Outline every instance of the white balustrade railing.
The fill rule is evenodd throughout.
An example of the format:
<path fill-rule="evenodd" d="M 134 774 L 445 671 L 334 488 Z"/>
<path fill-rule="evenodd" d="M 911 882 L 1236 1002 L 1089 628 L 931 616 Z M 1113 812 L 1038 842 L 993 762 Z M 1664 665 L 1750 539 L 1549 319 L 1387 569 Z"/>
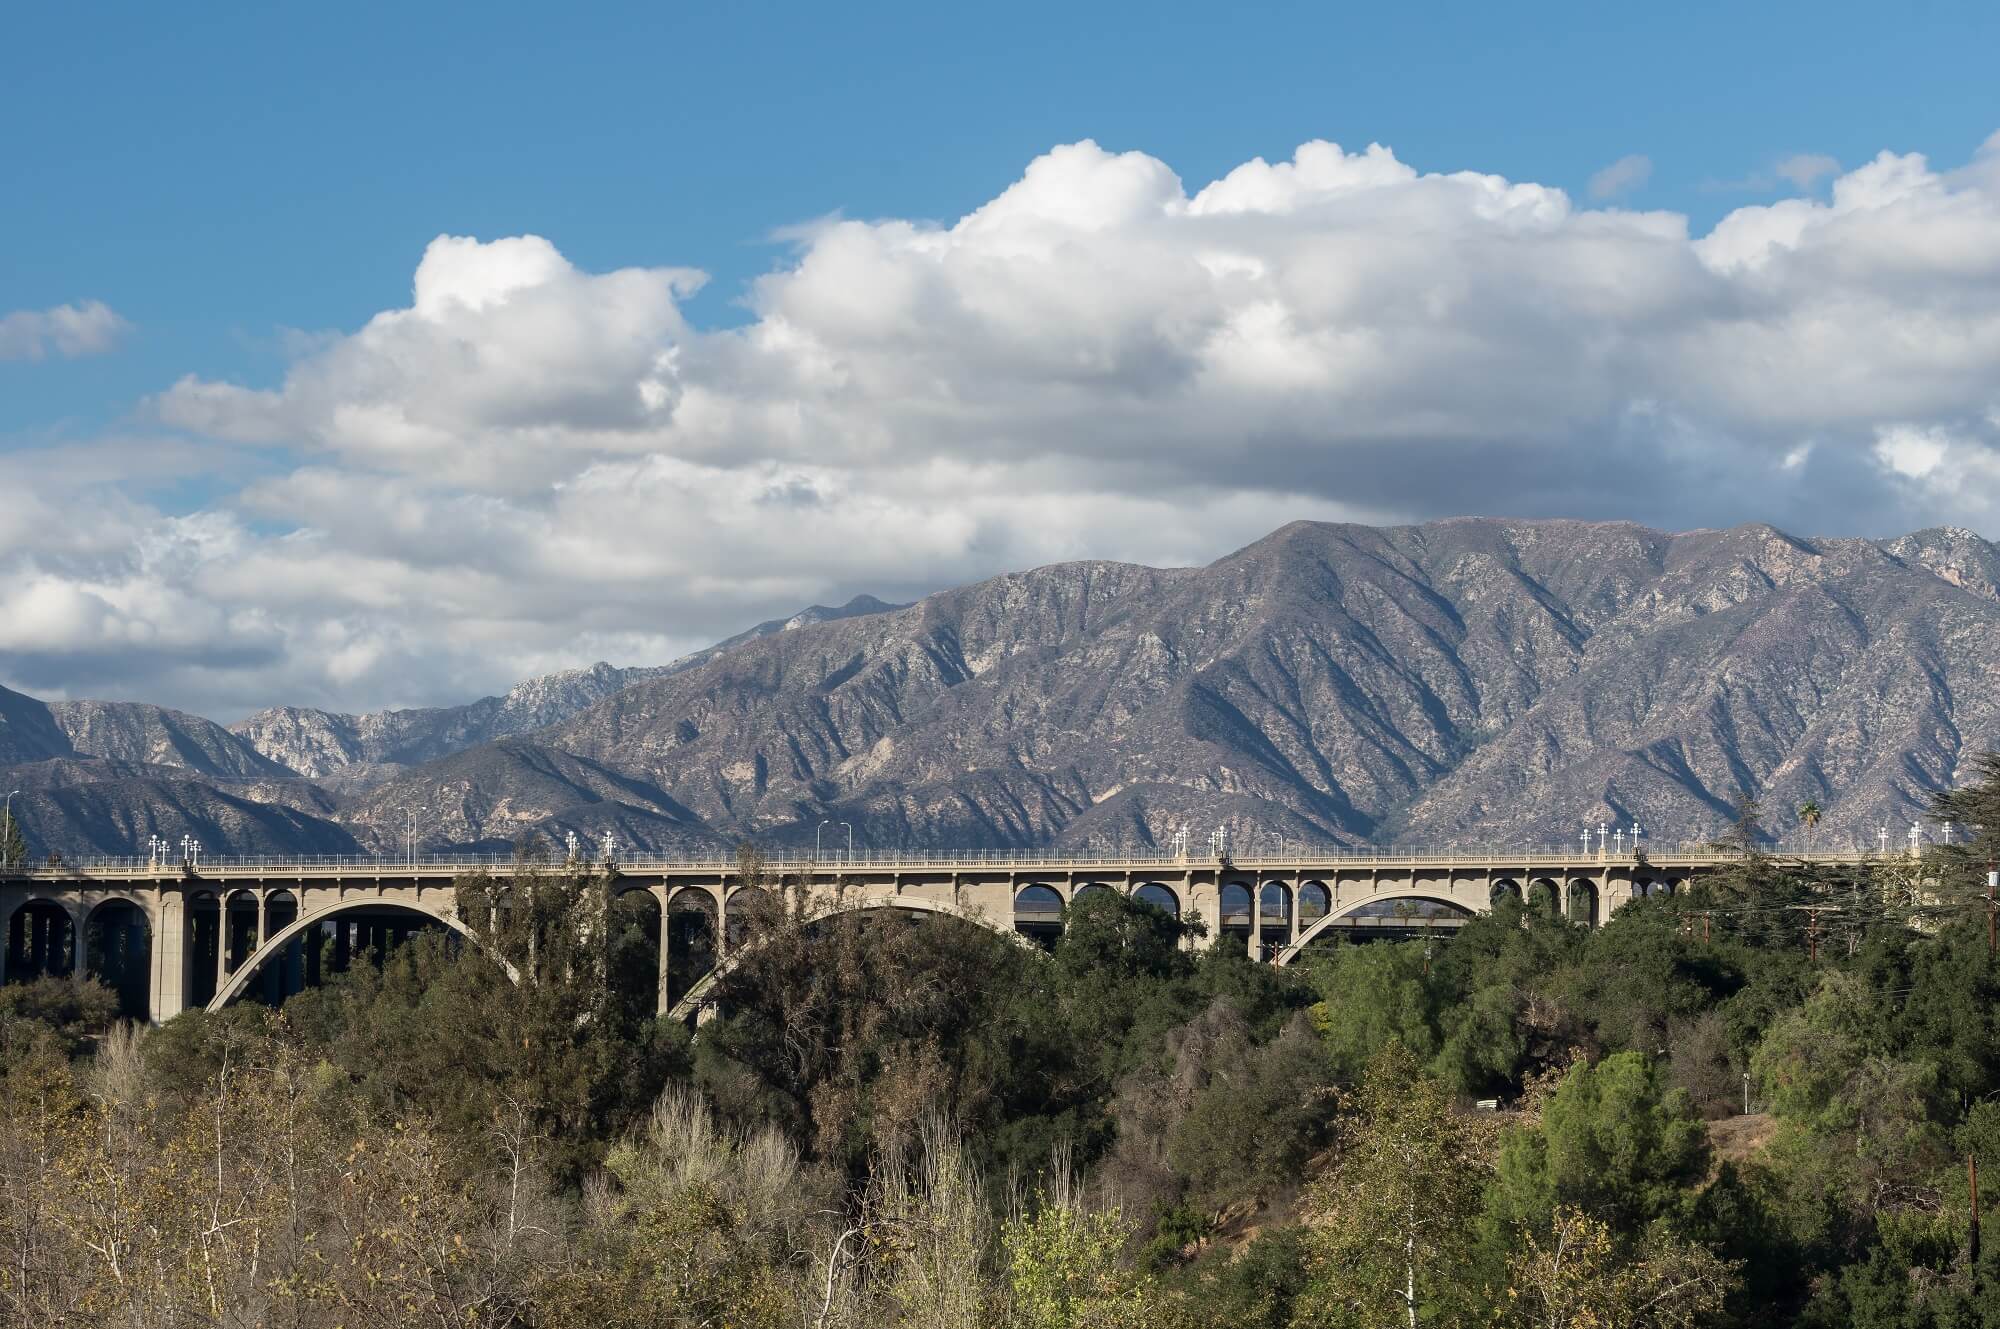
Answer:
<path fill-rule="evenodd" d="M 1464 848 L 1370 847 L 1282 843 L 1270 846 L 1252 845 L 1220 861 L 1212 855 L 1179 856 L 1167 851 L 1019 849 L 810 851 L 786 849 L 762 852 L 763 865 L 776 872 L 942 867 L 1064 870 L 1094 867 L 1202 867 L 1223 862 L 1247 871 L 1386 864 L 1494 868 L 1636 863 L 1632 849 L 1590 849 L 1544 846 L 1522 849 L 1469 850 Z M 141 856 L 66 858 L 56 864 L 30 862 L 0 866 L 0 878 L 59 879 L 139 876 L 309 876 L 419 873 L 425 875 L 558 869 L 570 865 L 564 860 L 520 862 L 512 855 L 389 855 L 243 856 L 202 855 L 195 863 Z M 733 872 L 739 864 L 735 855 L 655 856 L 615 858 L 618 872 L 635 875 L 687 872 Z M 1873 844 L 1772 845 L 1762 851 L 1777 858 L 1848 862 L 1907 856 L 1902 848 L 1883 855 Z M 1642 856 L 1649 862 L 1718 861 L 1729 857 L 1708 844 L 1687 843 L 1677 846 L 1645 845 Z M 585 858 L 578 865 L 598 866 Z"/>

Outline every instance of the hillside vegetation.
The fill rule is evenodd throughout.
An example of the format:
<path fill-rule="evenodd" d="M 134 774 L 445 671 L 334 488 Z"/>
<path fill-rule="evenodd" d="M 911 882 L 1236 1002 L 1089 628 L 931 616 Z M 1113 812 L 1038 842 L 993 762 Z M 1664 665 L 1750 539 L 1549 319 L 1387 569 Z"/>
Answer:
<path fill-rule="evenodd" d="M 108 992 L 50 980 L 0 991 L 0 1308 L 7 1323 L 127 1326 L 994 1326 L 1003 1329 L 1384 1326 L 1970 1326 L 2000 1324 L 2000 1261 L 1972 1240 L 1968 1166 L 2000 1167 L 2000 963 L 1990 945 L 1983 865 L 2000 829 L 2000 764 L 1987 758 L 1983 781 L 1938 806 L 1985 839 L 1830 882 L 1761 855 L 1746 819 L 1735 867 L 1680 897 L 1638 900 L 1595 932 L 1513 904 L 1444 940 L 1338 946 L 1291 970 L 1256 966 L 1229 947 L 1191 951 L 1185 923 L 1107 892 L 1084 896 L 1047 952 L 946 917 L 805 919 L 797 891 L 767 878 L 741 962 L 718 983 L 719 1014 L 696 1031 L 652 1016 L 654 960 L 643 924 L 591 877 L 460 883 L 478 946 L 425 937 L 285 1004 L 186 1014 L 153 1031 L 110 1026 Z"/>

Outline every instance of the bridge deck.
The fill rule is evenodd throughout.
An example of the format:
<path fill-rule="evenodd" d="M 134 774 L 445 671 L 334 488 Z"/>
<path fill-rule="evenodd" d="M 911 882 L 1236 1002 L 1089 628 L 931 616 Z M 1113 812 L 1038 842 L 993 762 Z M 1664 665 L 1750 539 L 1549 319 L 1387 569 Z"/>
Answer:
<path fill-rule="evenodd" d="M 1715 868 L 1733 857 L 1701 846 L 1659 851 L 1590 853 L 1555 850 L 1426 851 L 1393 849 L 1244 854 L 1225 859 L 1150 855 L 967 851 L 765 855 L 764 867 L 774 874 L 913 873 L 938 871 L 1082 873 L 1219 869 L 1243 874 L 1433 869 L 1583 871 L 1642 864 L 1663 869 Z M 371 880 L 381 877 L 447 879 L 478 870 L 502 875 L 568 866 L 561 862 L 520 865 L 511 858 L 460 856 L 415 858 L 329 856 L 321 857 L 205 857 L 191 868 L 176 859 L 92 858 L 58 864 L 0 866 L 0 881 L 58 883 L 85 881 L 156 881 L 193 876 L 220 881 L 294 878 Z M 733 874 L 739 866 L 734 856 L 618 858 L 613 865 L 620 875 L 655 877 L 689 874 Z M 1848 865 L 1877 859 L 1879 855 L 1847 849 L 1802 851 L 1773 849 L 1767 852 L 1786 861 Z"/>

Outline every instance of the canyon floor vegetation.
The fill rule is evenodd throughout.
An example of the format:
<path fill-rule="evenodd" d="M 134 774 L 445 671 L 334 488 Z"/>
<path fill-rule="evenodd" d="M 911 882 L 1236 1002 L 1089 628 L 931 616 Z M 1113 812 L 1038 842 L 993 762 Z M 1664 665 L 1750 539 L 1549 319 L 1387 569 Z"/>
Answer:
<path fill-rule="evenodd" d="M 1236 947 L 1193 948 L 1188 923 L 1106 891 L 1080 897 L 1052 949 L 1035 948 L 948 917 L 808 916 L 782 880 L 767 880 L 737 965 L 717 983 L 718 1014 L 696 1031 L 654 1015 L 654 943 L 598 875 L 463 881 L 458 900 L 477 943 L 427 935 L 285 1003 L 188 1014 L 151 1030 L 117 1023 L 106 990 L 54 978 L 0 988 L 0 1314 L 8 1324 L 153 1326 L 942 1327 L 1017 1329 L 1782 1325 L 1910 1329 L 2000 1325 L 2000 1260 L 1978 1242 L 1968 1168 L 2000 1165 L 2000 982 L 1983 879 L 1992 832 L 1920 862 L 1886 860 L 1837 882 L 1763 855 L 1746 820 L 1736 868 L 1678 897 L 1637 900 L 1595 931 L 1514 903 L 1444 939 L 1334 946 L 1287 970 L 1251 964 Z M 1939 803 L 1960 826 L 2000 827 L 2000 766 Z"/>

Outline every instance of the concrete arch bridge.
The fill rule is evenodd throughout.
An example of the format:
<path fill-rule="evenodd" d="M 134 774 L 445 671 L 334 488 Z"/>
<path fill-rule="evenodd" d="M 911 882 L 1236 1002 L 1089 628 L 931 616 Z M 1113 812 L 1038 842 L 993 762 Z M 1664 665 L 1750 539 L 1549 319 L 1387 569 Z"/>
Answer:
<path fill-rule="evenodd" d="M 958 916 L 1003 932 L 1046 941 L 1060 932 L 1064 908 L 1089 891 L 1115 891 L 1206 924 L 1207 946 L 1242 946 L 1251 957 L 1283 966 L 1329 935 L 1406 935 L 1452 931 L 1507 896 L 1542 904 L 1594 927 L 1631 898 L 1674 890 L 1727 862 L 1714 854 L 1412 853 L 1366 852 L 1205 860 L 1176 857 L 953 853 L 772 857 L 764 870 L 805 884 L 813 911 L 901 910 Z M 159 1022 L 194 1006 L 216 1009 L 249 995 L 275 999 L 313 981 L 324 953 L 338 968 L 357 956 L 380 953 L 426 927 L 467 931 L 456 913 L 455 880 L 475 870 L 505 878 L 516 870 L 511 861 L 447 858 L 406 861 L 348 858 L 311 860 L 229 859 L 189 863 L 122 859 L 0 870 L 0 982 L 82 971 L 113 986 L 128 1013 Z M 742 937 L 739 869 L 735 860 L 640 859 L 595 865 L 622 898 L 641 891 L 653 902 L 660 930 L 657 1002 L 661 1012 L 699 1007 L 708 984 L 676 971 L 669 936 L 705 932 L 705 967 L 725 966 Z M 1817 855 L 1833 863 L 1855 862 L 1852 855 Z"/>

